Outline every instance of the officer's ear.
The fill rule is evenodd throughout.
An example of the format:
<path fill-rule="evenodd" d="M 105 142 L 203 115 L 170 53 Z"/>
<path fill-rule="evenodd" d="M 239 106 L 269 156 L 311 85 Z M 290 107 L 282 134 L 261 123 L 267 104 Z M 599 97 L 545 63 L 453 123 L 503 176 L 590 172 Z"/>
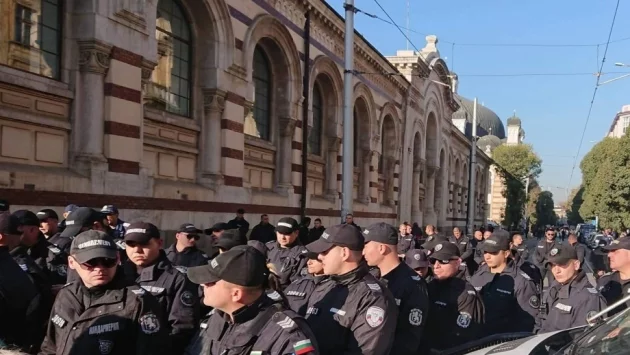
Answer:
<path fill-rule="evenodd" d="M 75 270 L 79 267 L 78 266 L 76 262 L 72 256 L 68 256 L 68 265 L 71 269 Z"/>
<path fill-rule="evenodd" d="M 580 261 L 578 260 L 573 260 L 573 262 L 574 270 L 578 271 L 580 269 L 581 265 Z"/>

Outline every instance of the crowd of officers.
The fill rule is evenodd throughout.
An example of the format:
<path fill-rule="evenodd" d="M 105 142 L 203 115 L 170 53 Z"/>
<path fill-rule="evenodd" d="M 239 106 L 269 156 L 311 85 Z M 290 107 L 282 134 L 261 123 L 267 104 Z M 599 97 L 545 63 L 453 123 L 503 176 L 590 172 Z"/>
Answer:
<path fill-rule="evenodd" d="M 286 217 L 271 225 L 266 214 L 248 237 L 249 226 L 240 209 L 235 220 L 201 231 L 188 222 L 179 228 L 173 245 L 165 249 L 157 226 L 143 221 L 126 223 L 119 219 L 117 207 L 108 205 L 99 210 L 71 205 L 65 209 L 63 222 L 51 208 L 36 213 L 27 210 L 9 211 L 9 203 L 0 200 L 0 345 L 15 346 L 30 354 L 298 354 L 422 354 L 454 347 L 491 334 L 518 332 L 548 332 L 587 324 L 593 315 L 630 292 L 630 238 L 618 239 L 607 248 L 614 273 L 602 276 L 593 288 L 581 268 L 580 246 L 570 235 L 567 243 L 556 243 L 554 230 L 549 229 L 535 249 L 531 263 L 523 238 L 478 229 L 471 239 L 455 228 L 452 236 L 438 235 L 434 226 L 427 226 L 422 240 L 414 235 L 412 227 L 404 222 L 399 228 L 380 222 L 361 229 L 348 216 L 346 223 L 325 228 L 316 222 L 316 238 L 293 218 Z M 211 242 L 209 254 L 200 250 L 196 244 L 205 233 Z M 550 282 L 548 292 L 543 292 L 544 278 Z M 268 239 L 273 226 L 274 239 Z"/>

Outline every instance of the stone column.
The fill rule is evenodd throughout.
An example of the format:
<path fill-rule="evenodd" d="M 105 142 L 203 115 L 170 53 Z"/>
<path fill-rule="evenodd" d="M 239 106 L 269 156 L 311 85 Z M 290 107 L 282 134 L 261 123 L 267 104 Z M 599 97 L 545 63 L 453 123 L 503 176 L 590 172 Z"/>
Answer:
<path fill-rule="evenodd" d="M 74 126 L 72 130 L 73 152 L 77 160 L 87 162 L 107 162 L 104 156 L 104 98 L 105 76 L 109 70 L 111 45 L 97 40 L 78 41 L 79 47 L 79 81 L 77 91 L 77 110 L 74 116 Z"/>
<path fill-rule="evenodd" d="M 427 177 L 426 190 L 425 205 L 424 216 L 426 217 L 425 224 L 437 224 L 437 219 L 436 212 L 434 203 L 435 201 L 435 178 L 439 172 L 439 167 L 435 166 L 427 166 Z"/>
<path fill-rule="evenodd" d="M 279 162 L 279 176 L 278 183 L 275 190 L 281 195 L 286 196 L 290 193 L 293 193 L 292 176 L 292 141 L 297 122 L 297 120 L 291 117 L 284 117 L 279 119 L 279 141 L 276 160 Z"/>
<path fill-rule="evenodd" d="M 338 165 L 337 161 L 337 157 L 340 151 L 341 139 L 337 137 L 327 137 L 327 143 L 328 147 L 326 154 L 327 158 L 326 169 L 326 189 L 325 193 L 326 197 L 329 201 L 334 202 L 338 199 L 339 195 L 338 186 L 337 175 Z"/>
<path fill-rule="evenodd" d="M 378 161 L 379 156 L 377 151 L 364 151 L 363 158 L 360 166 L 361 172 L 361 176 L 359 183 L 359 201 L 366 204 L 370 204 L 372 195 L 371 190 L 372 190 L 370 185 L 375 183 L 378 184 L 378 173 L 375 171 L 373 175 L 370 171 L 370 167 L 374 161 Z M 374 181 L 374 176 L 376 176 L 376 181 Z"/>
<path fill-rule="evenodd" d="M 420 211 L 420 178 L 422 171 L 422 163 L 420 159 L 416 159 L 418 160 L 414 160 L 413 164 L 412 185 L 411 183 L 412 193 L 412 210 L 413 214 L 414 214 Z"/>
<path fill-rule="evenodd" d="M 202 131 L 200 135 L 201 140 L 200 163 L 200 182 L 210 188 L 215 189 L 222 185 L 221 162 L 222 136 L 221 138 L 221 121 L 225 106 L 225 100 L 226 92 L 218 89 L 203 89 L 204 105 L 204 117 L 202 121 Z"/>

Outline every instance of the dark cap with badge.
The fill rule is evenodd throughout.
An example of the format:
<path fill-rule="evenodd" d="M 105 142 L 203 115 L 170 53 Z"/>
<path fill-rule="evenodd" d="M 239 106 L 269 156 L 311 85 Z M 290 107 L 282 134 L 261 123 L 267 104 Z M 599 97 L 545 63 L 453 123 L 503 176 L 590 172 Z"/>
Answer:
<path fill-rule="evenodd" d="M 364 237 L 365 243 L 372 242 L 376 242 L 389 245 L 397 245 L 398 241 L 398 232 L 395 227 L 389 224 L 382 222 L 372 224 L 362 231 Z"/>
<path fill-rule="evenodd" d="M 255 287 L 264 285 L 269 275 L 268 269 L 266 265 L 266 258 L 257 250 L 251 246 L 241 245 L 233 248 L 219 255 L 213 259 L 206 265 L 196 267 L 192 267 L 187 270 L 187 274 L 190 280 L 196 284 L 204 284 L 215 283 L 221 280 L 237 285 L 247 287 Z"/>
<path fill-rule="evenodd" d="M 460 253 L 458 246 L 455 244 L 447 241 L 445 242 L 441 242 L 435 245 L 432 250 L 428 257 L 431 259 L 446 261 L 459 259 Z"/>
<path fill-rule="evenodd" d="M 427 238 L 425 242 L 421 245 L 421 248 L 427 250 L 432 250 L 437 244 L 449 242 L 447 238 L 443 236 L 437 235 L 432 235 Z"/>
<path fill-rule="evenodd" d="M 19 222 L 17 218 L 13 215 L 6 213 L 0 213 L 0 234 L 5 235 L 19 235 L 21 234 L 18 229 Z"/>
<path fill-rule="evenodd" d="M 229 230 L 225 230 L 222 234 L 216 241 L 215 245 L 219 248 L 225 250 L 223 251 L 229 250 L 237 246 L 242 245 L 247 245 L 247 240 L 246 236 L 242 235 L 238 229 L 231 229 Z"/>
<path fill-rule="evenodd" d="M 71 205 L 67 205 L 64 210 L 64 213 L 69 213 L 73 212 L 80 207 L 75 204 L 69 204 Z"/>
<path fill-rule="evenodd" d="M 288 217 L 283 217 L 277 222 L 276 227 L 276 231 L 284 235 L 289 235 L 293 233 L 295 231 L 299 230 L 300 227 L 298 223 L 294 218 Z"/>
<path fill-rule="evenodd" d="M 196 235 L 202 233 L 202 231 L 194 226 L 193 224 L 189 223 L 185 223 L 181 225 L 178 230 L 178 233 L 186 233 L 190 235 Z"/>
<path fill-rule="evenodd" d="M 546 264 L 561 265 L 566 265 L 569 261 L 574 260 L 578 260 L 577 252 L 575 248 L 571 245 L 567 243 L 568 244 L 561 244 L 560 246 L 556 246 L 549 251 Z"/>
<path fill-rule="evenodd" d="M 55 219 L 59 220 L 59 218 L 57 214 L 54 210 L 50 209 L 42 209 L 41 211 L 37 212 L 37 216 L 40 222 L 41 221 L 45 221 L 50 218 L 51 219 Z"/>
<path fill-rule="evenodd" d="M 345 224 L 341 224 L 327 227 L 319 239 L 307 245 L 306 248 L 311 252 L 320 254 L 329 250 L 333 247 L 336 246 L 346 247 L 354 251 L 362 251 L 365 243 L 363 234 L 353 225 Z"/>
<path fill-rule="evenodd" d="M 605 251 L 612 251 L 619 250 L 623 249 L 630 250 L 630 237 L 626 236 L 627 237 L 622 237 L 612 241 L 609 245 L 603 247 L 601 248 Z"/>
<path fill-rule="evenodd" d="M 266 245 L 262 242 L 257 240 L 249 240 L 247 243 L 247 245 L 252 247 L 256 249 L 258 251 L 265 256 L 266 259 L 268 253 L 268 249 Z"/>
<path fill-rule="evenodd" d="M 101 212 L 102 213 L 108 215 L 118 214 L 119 212 L 116 206 L 112 205 L 106 205 L 102 207 Z"/>
<path fill-rule="evenodd" d="M 486 239 L 482 244 L 482 251 L 484 252 L 493 253 L 510 250 L 510 243 L 507 237 L 502 235 L 494 234 Z"/>
<path fill-rule="evenodd" d="M 124 242 L 135 242 L 141 244 L 146 244 L 152 239 L 159 239 L 161 238 L 159 229 L 153 224 L 139 221 L 130 224 L 126 229 L 124 237 Z"/>
<path fill-rule="evenodd" d="M 420 268 L 429 267 L 430 265 L 426 251 L 421 249 L 410 249 L 405 256 L 405 261 L 408 266 L 414 270 Z"/>
<path fill-rule="evenodd" d="M 210 228 L 208 228 L 203 231 L 203 233 L 207 235 L 211 235 L 213 232 L 217 232 L 222 231 L 229 229 L 229 225 L 227 223 L 219 222 L 220 223 L 216 223 Z"/>
<path fill-rule="evenodd" d="M 95 222 L 100 222 L 102 223 L 105 216 L 100 212 L 88 207 L 80 207 L 70 213 L 67 218 L 65 223 L 66 227 L 61 234 L 62 237 L 72 238 L 81 232 L 81 229 L 85 227 L 92 227 Z"/>
<path fill-rule="evenodd" d="M 70 254 L 80 263 L 86 263 L 92 259 L 101 258 L 116 259 L 118 255 L 118 248 L 111 236 L 103 232 L 95 230 L 87 230 L 77 235 L 73 240 L 71 245 Z"/>
<path fill-rule="evenodd" d="M 36 214 L 31 211 L 27 210 L 18 210 L 13 213 L 13 214 L 17 219 L 19 226 L 38 226 L 40 225 L 40 221 Z"/>

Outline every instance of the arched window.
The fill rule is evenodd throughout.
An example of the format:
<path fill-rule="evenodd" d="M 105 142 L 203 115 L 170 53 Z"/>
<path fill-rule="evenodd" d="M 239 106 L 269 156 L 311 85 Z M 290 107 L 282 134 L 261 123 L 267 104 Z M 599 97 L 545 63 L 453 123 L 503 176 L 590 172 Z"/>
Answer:
<path fill-rule="evenodd" d="M 60 74 L 61 42 L 61 0 L 32 0 L 30 1 L 0 1 L 0 12 L 2 20 L 0 20 L 0 64 L 7 65 L 22 70 L 59 80 Z"/>
<path fill-rule="evenodd" d="M 383 158 L 386 153 L 390 153 L 385 151 L 385 138 L 386 140 L 385 133 L 385 125 L 384 123 L 382 128 L 381 135 L 381 153 L 379 157 L 378 168 L 378 172 L 379 174 L 383 174 L 384 164 L 384 158 Z"/>
<path fill-rule="evenodd" d="M 319 86 L 315 84 L 313 94 L 312 110 L 313 114 L 313 125 L 309 133 L 308 140 L 309 153 L 316 155 L 321 155 L 322 127 L 323 119 L 323 100 Z"/>
<path fill-rule="evenodd" d="M 354 148 L 353 146 L 354 152 L 354 167 L 358 167 L 359 144 L 358 143 L 360 138 L 359 135 L 359 128 L 356 108 L 353 112 L 354 134 Z"/>
<path fill-rule="evenodd" d="M 145 89 L 146 105 L 182 116 L 190 116 L 191 84 L 191 68 L 192 50 L 191 33 L 189 23 L 185 16 L 182 8 L 176 0 L 159 0 L 156 21 L 156 35 L 158 50 L 158 63 L 153 72 L 151 82 Z"/>
<path fill-rule="evenodd" d="M 257 46 L 254 52 L 253 78 L 255 87 L 254 108 L 253 112 L 255 127 L 248 128 L 244 133 L 255 136 L 266 140 L 270 140 L 270 124 L 271 94 L 272 89 L 271 80 L 271 72 L 269 60 L 261 47 Z"/>

